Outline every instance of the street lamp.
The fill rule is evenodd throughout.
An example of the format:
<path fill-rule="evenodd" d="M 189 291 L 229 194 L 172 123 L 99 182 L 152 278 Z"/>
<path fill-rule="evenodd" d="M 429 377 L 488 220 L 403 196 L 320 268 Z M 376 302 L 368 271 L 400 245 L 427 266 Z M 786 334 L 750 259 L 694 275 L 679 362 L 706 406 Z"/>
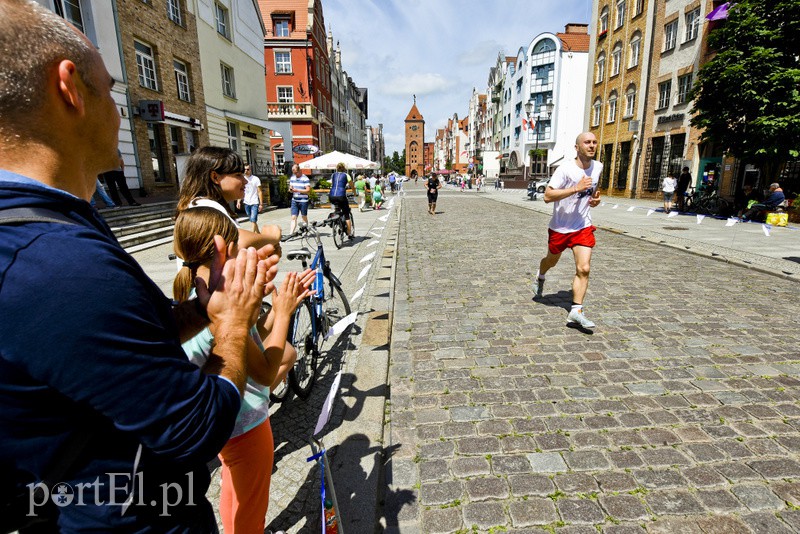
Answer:
<path fill-rule="evenodd" d="M 537 170 L 538 172 L 539 151 L 538 153 L 539 136 L 540 120 L 537 120 L 535 130 L 536 141 L 535 146 L 535 152 L 537 160 Z M 550 120 L 554 107 L 552 99 L 548 99 L 544 106 L 545 111 L 547 120 Z M 531 105 L 531 109 L 533 106 L 530 100 L 526 105 L 526 111 L 528 111 L 528 106 Z"/>
<path fill-rule="evenodd" d="M 524 106 L 526 114 L 528 121 L 529 129 L 530 127 L 530 122 L 533 112 L 535 105 L 534 101 L 532 100 L 527 101 Z M 524 169 L 525 171 L 525 180 L 527 183 L 527 164 Z M 537 125 L 538 128 L 538 122 Z M 522 145 L 525 146 L 525 144 Z"/>

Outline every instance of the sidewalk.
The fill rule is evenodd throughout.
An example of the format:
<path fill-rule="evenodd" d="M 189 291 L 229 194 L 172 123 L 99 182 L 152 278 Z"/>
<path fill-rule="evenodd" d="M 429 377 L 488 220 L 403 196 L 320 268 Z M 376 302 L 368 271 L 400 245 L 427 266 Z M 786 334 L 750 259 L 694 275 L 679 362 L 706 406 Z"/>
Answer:
<path fill-rule="evenodd" d="M 707 216 L 698 222 L 698 215 L 683 213 L 669 217 L 663 211 L 663 204 L 658 201 L 605 196 L 601 205 L 592 210 L 593 223 L 599 228 L 620 234 L 670 247 L 678 248 L 692 253 L 789 279 L 800 281 L 800 227 L 793 225 L 786 227 L 767 227 L 768 237 L 761 223 L 738 223 L 727 227 L 728 221 Z M 529 201 L 525 190 L 507 190 L 497 191 L 489 188 L 479 193 L 474 190 L 467 192 L 485 196 L 504 203 L 522 207 L 551 216 L 553 206 L 541 200 Z"/>

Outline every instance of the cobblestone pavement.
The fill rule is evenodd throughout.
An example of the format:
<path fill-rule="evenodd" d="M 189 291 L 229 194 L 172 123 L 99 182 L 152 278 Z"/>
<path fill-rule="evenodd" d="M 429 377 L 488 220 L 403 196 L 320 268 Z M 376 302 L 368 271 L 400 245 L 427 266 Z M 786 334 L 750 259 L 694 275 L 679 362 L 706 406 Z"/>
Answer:
<path fill-rule="evenodd" d="M 800 337 L 798 283 L 608 232 L 598 230 L 585 311 L 598 325 L 592 335 L 565 326 L 574 266 L 568 252 L 549 274 L 543 301 L 533 302 L 531 283 L 540 257 L 545 253 L 548 216 L 478 196 L 442 190 L 436 216 L 428 216 L 422 191 L 410 191 L 401 213 L 390 368 L 391 406 L 388 436 L 394 451 L 389 469 L 385 514 L 389 532 L 432 532 L 687 533 L 800 532 Z"/>

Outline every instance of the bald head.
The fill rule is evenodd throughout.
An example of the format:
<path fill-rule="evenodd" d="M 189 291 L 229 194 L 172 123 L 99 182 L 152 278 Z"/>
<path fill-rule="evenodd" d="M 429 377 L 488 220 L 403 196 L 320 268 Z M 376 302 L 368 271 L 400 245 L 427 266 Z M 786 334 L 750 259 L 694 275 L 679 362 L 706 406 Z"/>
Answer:
<path fill-rule="evenodd" d="M 91 54 L 95 52 L 91 43 L 62 18 L 31 0 L 0 0 L 0 55 L 3 59 L 0 63 L 0 131 L 6 139 L 9 134 L 27 130 L 31 119 L 39 116 L 45 99 L 48 78 L 58 62 L 67 59 L 74 63 L 86 84 L 91 88 L 87 73 L 91 67 Z"/>
<path fill-rule="evenodd" d="M 593 133 L 589 132 L 581 132 L 576 138 L 575 145 L 580 145 L 584 139 L 586 139 L 589 135 L 593 138 L 595 137 Z"/>

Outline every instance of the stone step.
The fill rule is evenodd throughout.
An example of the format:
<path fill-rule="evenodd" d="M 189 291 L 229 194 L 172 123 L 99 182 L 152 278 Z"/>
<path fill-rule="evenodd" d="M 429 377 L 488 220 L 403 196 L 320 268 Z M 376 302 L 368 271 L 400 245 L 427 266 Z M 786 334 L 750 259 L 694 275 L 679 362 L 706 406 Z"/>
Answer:
<path fill-rule="evenodd" d="M 158 218 L 146 219 L 139 222 L 129 222 L 120 226 L 115 226 L 109 222 L 110 227 L 119 240 L 124 236 L 161 228 L 167 228 L 171 229 L 174 225 L 174 222 L 171 216 Z"/>

